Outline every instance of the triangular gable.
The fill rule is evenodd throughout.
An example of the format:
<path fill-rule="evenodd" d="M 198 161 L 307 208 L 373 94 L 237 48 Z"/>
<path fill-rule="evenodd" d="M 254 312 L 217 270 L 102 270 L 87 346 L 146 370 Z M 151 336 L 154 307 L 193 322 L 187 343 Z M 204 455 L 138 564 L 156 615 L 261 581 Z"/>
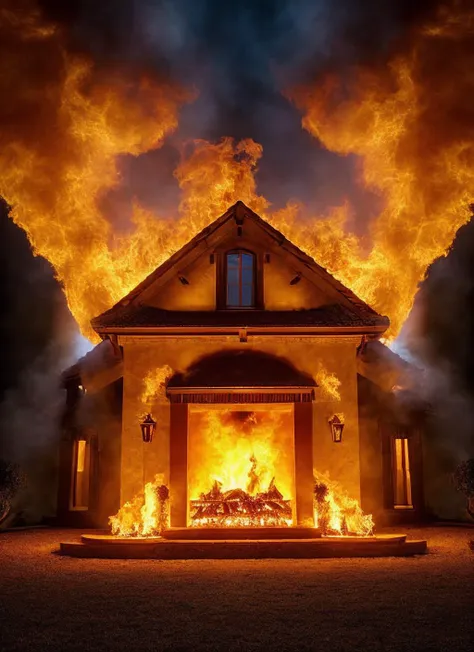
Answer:
<path fill-rule="evenodd" d="M 143 312 L 147 302 L 142 300 L 154 289 L 165 283 L 193 261 L 198 259 L 210 251 L 229 229 L 230 225 L 244 229 L 247 219 L 261 231 L 263 236 L 277 247 L 279 252 L 294 261 L 293 265 L 301 270 L 302 274 L 316 286 L 324 288 L 338 300 L 331 302 L 331 321 L 335 326 L 334 315 L 334 307 L 339 308 L 338 313 L 345 312 L 346 320 L 339 324 L 347 326 L 350 322 L 360 326 L 366 324 L 372 327 L 378 326 L 381 333 L 389 324 L 388 318 L 382 317 L 375 311 L 289 240 L 280 232 L 250 209 L 243 202 L 238 201 L 210 225 L 204 229 L 161 265 L 112 308 L 91 321 L 92 325 L 100 333 L 104 325 L 109 329 L 115 325 L 120 329 L 130 322 L 129 316 L 134 312 Z M 148 318 L 144 326 L 150 325 L 151 312 L 155 309 L 156 319 L 166 322 L 166 311 L 155 308 L 147 311 Z M 300 323 L 311 323 L 312 318 L 309 314 L 306 319 L 299 318 Z M 299 310 L 298 312 L 317 313 L 313 310 Z M 285 311 L 274 311 L 281 318 Z M 182 320 L 186 325 L 186 320 L 181 313 L 178 320 Z M 247 321 L 254 319 L 247 312 Z M 289 325 L 294 325 L 294 319 L 290 320 Z M 347 319 L 349 312 L 352 319 Z"/>

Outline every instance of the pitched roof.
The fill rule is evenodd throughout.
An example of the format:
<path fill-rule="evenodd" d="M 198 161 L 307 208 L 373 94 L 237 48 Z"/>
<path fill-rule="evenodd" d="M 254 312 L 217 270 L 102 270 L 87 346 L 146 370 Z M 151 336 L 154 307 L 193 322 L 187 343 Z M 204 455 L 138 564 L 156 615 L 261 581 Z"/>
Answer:
<path fill-rule="evenodd" d="M 276 311 L 254 310 L 190 311 L 170 311 L 149 306 L 127 307 L 110 315 L 105 314 L 101 316 L 100 328 L 102 332 L 115 328 L 128 329 L 178 327 L 215 327 L 219 328 L 230 327 L 270 327 L 275 326 L 351 328 L 352 327 L 381 327 L 386 328 L 387 324 L 386 318 L 376 314 L 362 318 L 356 312 L 337 304 L 331 304 L 320 308 L 304 310 L 292 310 Z"/>
<path fill-rule="evenodd" d="M 73 365 L 68 368 L 62 373 L 61 378 L 62 385 L 66 387 L 70 384 L 82 384 L 89 389 L 98 389 L 121 377 L 123 372 L 122 355 L 119 347 L 114 345 L 110 338 L 101 342 Z"/>
<path fill-rule="evenodd" d="M 255 213 L 242 202 L 238 201 L 210 225 L 204 229 L 142 281 L 139 285 L 114 306 L 91 321 L 92 326 L 98 333 L 113 332 L 117 330 L 139 328 L 188 327 L 213 326 L 217 327 L 234 326 L 297 326 L 354 328 L 367 328 L 382 333 L 389 326 L 389 318 L 380 315 L 341 283 L 276 229 Z M 278 244 L 279 248 L 296 258 L 306 273 L 315 276 L 333 288 L 341 298 L 341 304 L 331 304 L 316 309 L 300 310 L 268 311 L 251 310 L 247 311 L 169 311 L 139 304 L 138 297 L 154 283 L 174 268 L 195 249 L 203 245 L 207 248 L 207 239 L 226 223 L 233 220 L 239 224 L 246 219 L 250 219 Z"/>

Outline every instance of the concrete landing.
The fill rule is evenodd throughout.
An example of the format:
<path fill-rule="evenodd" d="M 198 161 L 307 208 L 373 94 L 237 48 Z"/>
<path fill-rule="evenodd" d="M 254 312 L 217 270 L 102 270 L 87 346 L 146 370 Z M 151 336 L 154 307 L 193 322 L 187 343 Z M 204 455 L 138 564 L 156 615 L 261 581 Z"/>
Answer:
<path fill-rule="evenodd" d="M 314 539 L 246 540 L 177 540 L 155 539 L 131 539 L 100 535 L 83 535 L 80 542 L 60 543 L 60 554 L 74 557 L 114 559 L 155 559 L 172 560 L 195 559 L 246 559 L 269 558 L 299 558 L 303 559 L 322 558 L 410 556 L 425 553 L 427 549 L 427 541 L 406 541 L 406 535 L 384 535 L 367 538 L 339 537 L 327 537 Z"/>
<path fill-rule="evenodd" d="M 313 539 L 320 538 L 321 534 L 319 528 L 303 527 L 250 527 L 252 528 L 238 527 L 219 528 L 211 527 L 190 527 L 188 528 L 170 528 L 162 533 L 163 538 L 170 540 L 269 540 L 277 539 L 279 540 L 298 539 Z"/>

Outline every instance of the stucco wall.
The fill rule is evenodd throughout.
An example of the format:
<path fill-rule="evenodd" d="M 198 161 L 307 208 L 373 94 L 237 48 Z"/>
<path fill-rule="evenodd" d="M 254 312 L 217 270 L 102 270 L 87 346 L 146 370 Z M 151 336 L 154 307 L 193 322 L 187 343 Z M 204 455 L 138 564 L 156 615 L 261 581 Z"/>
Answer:
<path fill-rule="evenodd" d="M 215 310 L 216 264 L 210 264 L 209 255 L 200 258 L 184 270 L 178 270 L 177 274 L 153 295 L 147 299 L 147 303 L 153 306 L 171 310 Z M 183 285 L 179 279 L 180 274 L 184 277 L 190 285 Z"/>
<path fill-rule="evenodd" d="M 269 263 L 264 265 L 264 296 L 265 308 L 268 310 L 280 310 L 305 309 L 316 308 L 325 304 L 334 302 L 334 298 L 330 300 L 323 293 L 323 292 L 303 276 L 298 283 L 290 286 L 290 283 L 296 276 L 299 270 L 295 267 L 291 267 L 286 260 L 276 254 L 272 254 Z"/>
<path fill-rule="evenodd" d="M 122 439 L 121 485 L 121 501 L 129 500 L 143 487 L 143 482 L 151 480 L 156 473 L 164 473 L 164 482 L 168 481 L 169 465 L 169 402 L 163 394 L 156 397 L 147 406 L 142 403 L 143 382 L 148 373 L 167 365 L 175 371 L 183 371 L 200 357 L 222 350 L 253 349 L 284 357 L 301 371 L 311 374 L 320 385 L 316 390 L 316 396 L 313 408 L 314 428 L 313 432 L 314 468 L 340 483 L 350 496 L 360 499 L 359 442 L 357 396 L 356 347 L 359 342 L 358 338 L 298 338 L 256 337 L 243 344 L 235 337 L 179 338 L 135 338 L 130 336 L 120 338 L 124 351 L 124 389 Z M 139 417 L 150 407 L 157 422 L 157 429 L 154 441 L 150 444 L 143 444 L 140 436 Z M 335 413 L 343 413 L 345 421 L 343 441 L 338 444 L 332 442 L 328 419 Z M 340 401 L 325 391 L 322 382 L 325 374 L 334 374 L 340 382 Z"/>
<path fill-rule="evenodd" d="M 216 303 L 216 274 L 217 264 L 210 264 L 210 257 L 208 253 L 182 270 L 178 270 L 176 274 L 160 288 L 146 296 L 146 304 L 170 310 L 214 310 Z M 313 283 L 303 277 L 298 283 L 290 286 L 290 281 L 295 278 L 299 270 L 297 268 L 298 262 L 295 258 L 295 267 L 291 266 L 286 259 L 273 252 L 269 261 L 263 265 L 264 304 L 266 310 L 285 310 L 317 308 L 322 305 L 337 301 L 336 297 L 328 297 Z M 189 283 L 183 285 L 179 280 L 179 276 L 184 276 Z M 258 251 L 263 256 L 264 249 L 253 247 L 253 250 Z"/>

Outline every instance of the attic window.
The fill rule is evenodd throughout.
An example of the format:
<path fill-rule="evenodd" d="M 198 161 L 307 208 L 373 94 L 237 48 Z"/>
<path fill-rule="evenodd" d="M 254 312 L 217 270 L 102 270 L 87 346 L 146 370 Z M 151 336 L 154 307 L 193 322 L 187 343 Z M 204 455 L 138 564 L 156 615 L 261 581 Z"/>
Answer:
<path fill-rule="evenodd" d="M 249 252 L 236 250 L 226 253 L 226 304 L 227 308 L 250 308 L 255 306 L 255 255 Z"/>

